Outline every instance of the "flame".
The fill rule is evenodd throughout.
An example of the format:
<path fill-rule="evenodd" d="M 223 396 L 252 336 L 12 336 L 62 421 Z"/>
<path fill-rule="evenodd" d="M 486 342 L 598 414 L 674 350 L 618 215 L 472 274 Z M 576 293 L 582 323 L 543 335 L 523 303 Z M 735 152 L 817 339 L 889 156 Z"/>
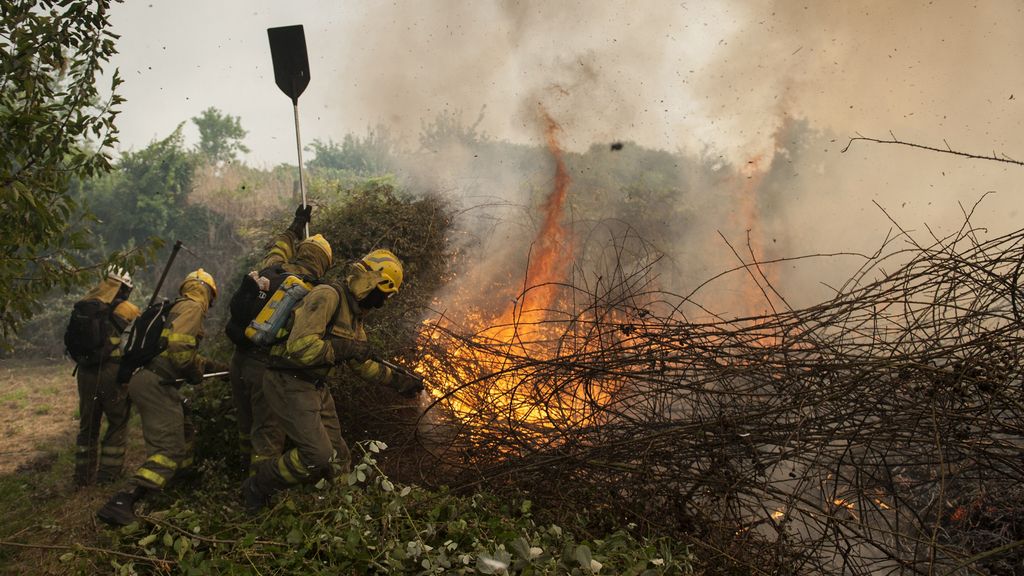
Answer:
<path fill-rule="evenodd" d="M 485 324 L 492 327 L 484 331 L 482 337 L 505 342 L 514 337 L 514 326 L 544 321 L 555 304 L 557 290 L 553 283 L 564 281 L 566 274 L 566 263 L 571 260 L 571 246 L 568 240 L 569 234 L 562 222 L 564 204 L 571 181 L 558 138 L 561 128 L 547 112 L 542 110 L 547 147 L 555 162 L 554 187 L 541 207 L 545 218 L 532 244 L 530 261 L 526 272 L 525 285 L 537 287 L 524 294 L 522 300 L 507 307 L 500 316 L 490 319 L 481 319 Z"/>
<path fill-rule="evenodd" d="M 952 515 L 951 513 L 950 519 L 955 522 L 960 522 L 964 520 L 968 516 L 968 512 L 967 508 L 963 506 L 958 506 Z"/>
<path fill-rule="evenodd" d="M 773 133 L 768 150 L 752 155 L 738 171 L 736 181 L 735 208 L 732 219 L 733 229 L 742 231 L 744 235 L 740 241 L 733 240 L 729 241 L 748 264 L 752 257 L 756 260 L 765 260 L 767 245 L 766 224 L 761 200 L 764 182 L 771 170 L 778 152 L 783 149 L 782 142 L 792 126 L 792 119 L 784 115 L 779 125 Z M 732 303 L 738 315 L 758 316 L 777 303 L 767 284 L 777 285 L 779 278 L 775 268 L 761 266 L 738 278 L 740 284 L 737 289 L 738 302 Z"/>
<path fill-rule="evenodd" d="M 447 343 L 443 353 L 432 353 L 428 347 L 421 348 L 421 358 L 417 371 L 428 376 L 436 388 L 431 390 L 435 398 L 442 399 L 455 415 L 466 418 L 481 412 L 501 415 L 503 419 L 542 426 L 554 423 L 576 425 L 587 422 L 587 404 L 607 402 L 608 391 L 562 383 L 557 397 L 551 397 L 550 392 L 523 383 L 530 374 L 521 366 L 557 359 L 558 353 L 559 328 L 565 326 L 557 320 L 568 316 L 567 306 L 559 300 L 559 283 L 565 282 L 572 259 L 572 239 L 570 231 L 563 225 L 564 209 L 571 181 L 559 140 L 562 127 L 542 108 L 541 115 L 547 149 L 554 161 L 553 187 L 540 208 L 543 215 L 542 223 L 532 243 L 523 285 L 529 287 L 521 296 L 496 314 L 460 311 L 466 326 L 477 333 L 470 339 L 454 345 Z M 426 323 L 422 332 L 430 340 L 439 341 L 441 337 L 432 320 Z"/>

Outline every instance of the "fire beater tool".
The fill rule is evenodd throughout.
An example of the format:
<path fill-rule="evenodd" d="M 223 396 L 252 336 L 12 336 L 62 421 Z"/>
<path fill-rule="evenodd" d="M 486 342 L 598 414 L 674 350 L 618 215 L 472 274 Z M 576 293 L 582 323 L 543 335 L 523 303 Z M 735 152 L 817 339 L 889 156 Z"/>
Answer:
<path fill-rule="evenodd" d="M 298 178 L 303 208 L 307 205 L 305 188 L 302 173 L 303 162 L 298 107 L 298 99 L 308 85 L 310 78 L 309 65 L 303 27 L 302 25 L 267 28 L 276 85 L 292 99 L 297 146 L 298 162 Z M 305 236 L 309 237 L 308 222 L 305 227 Z"/>
<path fill-rule="evenodd" d="M 221 371 L 219 372 L 215 372 L 203 374 L 202 377 L 203 380 L 210 378 L 221 377 L 229 375 L 229 371 Z M 161 382 L 163 384 L 172 384 L 177 385 L 184 384 L 187 380 L 184 378 L 178 378 L 173 380 Z"/>

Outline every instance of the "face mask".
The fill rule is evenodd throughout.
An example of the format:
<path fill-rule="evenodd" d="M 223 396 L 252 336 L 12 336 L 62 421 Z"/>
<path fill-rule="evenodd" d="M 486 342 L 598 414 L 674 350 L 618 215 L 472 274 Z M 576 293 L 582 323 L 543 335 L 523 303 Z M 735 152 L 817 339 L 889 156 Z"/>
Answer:
<path fill-rule="evenodd" d="M 358 302 L 359 307 L 365 310 L 381 308 L 388 297 L 381 291 L 377 289 L 373 289 L 368 295 Z"/>

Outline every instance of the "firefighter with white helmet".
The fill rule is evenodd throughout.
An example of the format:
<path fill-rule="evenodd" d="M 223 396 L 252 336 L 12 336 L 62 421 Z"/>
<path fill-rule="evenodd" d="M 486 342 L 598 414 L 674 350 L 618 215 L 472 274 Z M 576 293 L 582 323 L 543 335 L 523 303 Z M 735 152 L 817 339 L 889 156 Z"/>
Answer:
<path fill-rule="evenodd" d="M 242 493 L 248 512 L 254 513 L 260 510 L 277 491 L 302 483 L 311 483 L 350 469 L 350 456 L 347 444 L 342 436 L 333 398 L 326 381 L 337 373 L 339 366 L 346 366 L 367 382 L 392 386 L 405 396 L 412 396 L 422 390 L 422 383 L 411 375 L 395 372 L 375 359 L 364 329 L 364 314 L 371 309 L 379 308 L 399 291 L 404 279 L 403 264 L 391 251 L 380 249 L 371 252 L 345 269 L 343 282 L 334 281 L 314 287 L 293 311 L 292 326 L 286 341 L 271 349 L 271 366 L 264 376 L 264 395 L 294 447 L 272 461 L 262 462 L 243 484 Z"/>
<path fill-rule="evenodd" d="M 69 355 L 77 362 L 75 372 L 79 397 L 79 428 L 73 482 L 76 487 L 113 482 L 120 476 L 125 455 L 127 429 L 130 411 L 127 389 L 116 381 L 120 358 L 120 335 L 127 325 L 139 315 L 140 309 L 128 300 L 133 287 L 130 275 L 120 267 L 107 268 L 104 279 L 77 303 L 65 334 L 65 345 Z M 101 422 L 105 416 L 107 421 L 106 431 L 100 439 Z"/>

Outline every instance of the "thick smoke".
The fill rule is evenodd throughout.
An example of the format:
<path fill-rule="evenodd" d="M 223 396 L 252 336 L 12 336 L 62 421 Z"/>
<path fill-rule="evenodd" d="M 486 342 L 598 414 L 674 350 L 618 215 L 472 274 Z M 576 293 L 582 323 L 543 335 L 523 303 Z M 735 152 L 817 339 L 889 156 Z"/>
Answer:
<path fill-rule="evenodd" d="M 851 136 L 888 137 L 982 154 L 1020 154 L 1024 72 L 1017 63 L 1024 49 L 1022 8 L 1015 3 L 889 2 L 880 0 L 848 3 L 647 2 L 643 3 L 407 3 L 369 8 L 351 23 L 352 49 L 342 84 L 353 111 L 368 123 L 383 122 L 410 136 L 438 113 L 462 113 L 493 138 L 542 146 L 541 106 L 563 127 L 562 144 L 570 151 L 583 151 L 593 144 L 623 140 L 676 152 L 720 167 L 718 176 L 686 179 L 692 185 L 677 198 L 701 214 L 699 221 L 677 231 L 678 243 L 662 248 L 687 272 L 670 276 L 682 293 L 707 276 L 739 264 L 726 241 L 746 257 L 748 236 L 759 259 L 837 252 L 873 253 L 896 223 L 919 234 L 945 235 L 963 223 L 965 209 L 991 190 L 971 222 L 996 234 L 1015 228 L 1018 167 L 860 141 L 841 154 Z M 439 189 L 473 196 L 466 201 L 511 206 L 503 215 L 480 218 L 503 248 L 514 253 L 506 238 L 521 238 L 539 198 L 527 185 L 551 165 L 496 162 L 484 165 L 469 150 L 420 151 L 417 174 Z M 861 263 L 855 256 L 781 266 L 773 279 L 796 306 L 824 297 Z"/>

